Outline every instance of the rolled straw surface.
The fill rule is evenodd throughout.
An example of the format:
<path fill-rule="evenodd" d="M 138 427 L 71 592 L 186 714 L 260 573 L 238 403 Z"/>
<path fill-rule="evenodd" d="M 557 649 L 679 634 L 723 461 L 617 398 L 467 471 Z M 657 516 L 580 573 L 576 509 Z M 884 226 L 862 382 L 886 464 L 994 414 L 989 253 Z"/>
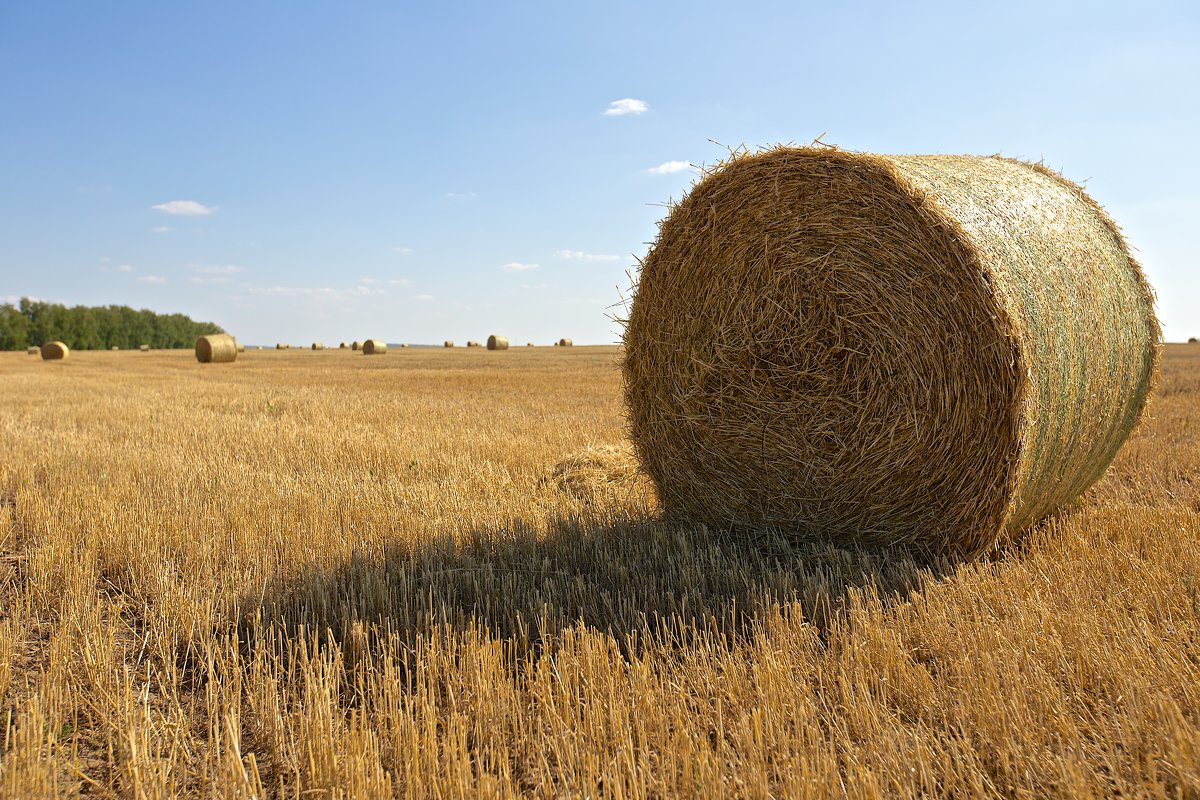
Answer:
<path fill-rule="evenodd" d="M 669 516 L 731 527 L 773 527 L 795 536 L 867 544 L 912 544 L 933 552 L 968 556 L 1013 538 L 1098 480 L 1139 417 L 1156 378 L 1160 333 L 1151 290 L 1112 221 L 1078 186 L 1042 167 L 998 157 L 868 155 L 823 148 L 780 148 L 734 158 L 707 174 L 667 216 L 641 270 L 624 337 L 625 395 L 635 449 Z"/>
<path fill-rule="evenodd" d="M 558 342 L 558 346 L 573 346 L 573 341 L 569 338 L 561 338 Z"/>
<path fill-rule="evenodd" d="M 322 342 L 313 342 L 311 346 L 311 350 L 321 350 L 326 349 Z"/>
<path fill-rule="evenodd" d="M 226 363 L 235 361 L 238 353 L 238 347 L 235 338 L 228 334 L 214 334 L 199 337 L 195 344 L 195 356 L 200 363 Z"/>
<path fill-rule="evenodd" d="M 488 337 L 487 342 L 487 350 L 507 350 L 509 347 L 509 343 L 507 338 L 493 334 Z"/>
<path fill-rule="evenodd" d="M 62 341 L 54 341 L 42 345 L 40 349 L 41 358 L 44 360 L 62 360 L 68 358 L 70 354 L 69 348 Z"/>
<path fill-rule="evenodd" d="M 364 355 L 386 354 L 387 350 L 387 344 L 382 340 L 368 339 L 362 343 L 362 351 Z"/>
<path fill-rule="evenodd" d="M 449 340 L 445 340 L 444 343 L 444 348 L 452 348 L 455 346 L 453 341 Z"/>

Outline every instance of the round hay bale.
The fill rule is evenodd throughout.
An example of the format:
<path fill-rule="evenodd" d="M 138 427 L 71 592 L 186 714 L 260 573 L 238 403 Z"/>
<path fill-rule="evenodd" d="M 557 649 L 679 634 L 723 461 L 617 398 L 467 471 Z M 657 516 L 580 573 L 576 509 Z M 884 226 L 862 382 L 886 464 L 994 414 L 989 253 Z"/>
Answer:
<path fill-rule="evenodd" d="M 44 360 L 63 360 L 69 357 L 70 351 L 66 344 L 60 341 L 54 341 L 42 345 L 40 349 L 41 358 Z"/>
<path fill-rule="evenodd" d="M 119 351 L 120 349 L 120 347 L 115 345 L 110 348 L 111 351 Z"/>
<path fill-rule="evenodd" d="M 487 350 L 507 350 L 509 347 L 509 343 L 507 337 L 500 336 L 493 334 L 487 338 Z"/>
<path fill-rule="evenodd" d="M 275 347 L 276 350 L 282 350 L 287 349 L 288 346 L 282 343 L 277 343 Z"/>
<path fill-rule="evenodd" d="M 453 348 L 455 345 L 453 341 L 449 340 L 445 340 L 444 343 L 444 348 Z"/>
<path fill-rule="evenodd" d="M 236 360 L 238 352 L 237 343 L 233 336 L 226 334 L 214 334 L 199 337 L 195 344 L 195 356 L 200 363 L 228 363 Z"/>
<path fill-rule="evenodd" d="M 476 348 L 481 347 L 481 343 L 475 340 L 470 340 L 466 343 L 468 348 Z"/>
<path fill-rule="evenodd" d="M 324 350 L 326 346 L 319 342 L 313 342 L 311 346 L 311 350 L 317 351 L 318 350 Z"/>
<path fill-rule="evenodd" d="M 1195 344 L 1200 343 L 1200 339 L 1197 339 L 1196 337 L 1192 337 L 1188 339 L 1188 343 L 1191 344 Z"/>
<path fill-rule="evenodd" d="M 246 349 L 244 345 L 240 343 L 237 343 L 236 347 L 236 351 L 239 353 L 243 353 Z"/>
<path fill-rule="evenodd" d="M 556 343 L 560 346 L 573 346 L 573 341 L 569 338 L 562 338 Z"/>
<path fill-rule="evenodd" d="M 348 349 L 348 344 L 345 342 L 341 342 L 339 345 L 339 349 Z"/>
<path fill-rule="evenodd" d="M 36 355 L 40 353 L 40 348 L 33 346 L 29 346 L 27 349 L 27 354 L 32 355 Z"/>
<path fill-rule="evenodd" d="M 406 349 L 409 348 L 409 344 L 407 343 L 402 343 L 398 346 L 402 349 Z"/>
<path fill-rule="evenodd" d="M 387 345 L 383 340 L 369 339 L 362 343 L 362 351 L 364 355 L 387 354 Z"/>
<path fill-rule="evenodd" d="M 140 352 L 149 352 L 151 347 L 147 344 L 142 344 L 138 346 Z"/>
<path fill-rule="evenodd" d="M 353 351 L 357 351 L 361 350 L 362 344 L 357 340 L 352 343 L 351 348 Z"/>
<path fill-rule="evenodd" d="M 527 342 L 526 347 L 532 347 L 536 346 L 531 342 Z"/>
<path fill-rule="evenodd" d="M 707 174 L 667 216 L 641 270 L 624 337 L 623 368 L 631 438 L 668 516 L 733 528 L 773 527 L 795 536 L 874 545 L 906 544 L 931 552 L 969 556 L 1011 540 L 1099 479 L 1139 417 L 1156 379 L 1160 333 L 1149 285 L 1111 220 L 1079 187 L 1045 168 L 999 157 L 869 155 L 823 148 L 780 148 L 734 158 Z"/>

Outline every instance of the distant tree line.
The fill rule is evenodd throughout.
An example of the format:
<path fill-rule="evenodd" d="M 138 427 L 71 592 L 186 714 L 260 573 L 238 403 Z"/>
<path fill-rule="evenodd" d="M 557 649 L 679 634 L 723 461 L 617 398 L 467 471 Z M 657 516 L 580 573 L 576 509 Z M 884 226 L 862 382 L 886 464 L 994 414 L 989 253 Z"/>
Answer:
<path fill-rule="evenodd" d="M 78 306 L 69 307 L 22 298 L 17 306 L 0 303 L 0 350 L 19 350 L 53 341 L 62 341 L 71 349 L 109 349 L 114 346 L 127 349 L 147 344 L 156 349 L 192 347 L 198 336 L 222 332 L 220 326 L 207 322 L 197 322 L 182 314 L 158 314 L 152 311 L 114 305 L 100 307 Z"/>

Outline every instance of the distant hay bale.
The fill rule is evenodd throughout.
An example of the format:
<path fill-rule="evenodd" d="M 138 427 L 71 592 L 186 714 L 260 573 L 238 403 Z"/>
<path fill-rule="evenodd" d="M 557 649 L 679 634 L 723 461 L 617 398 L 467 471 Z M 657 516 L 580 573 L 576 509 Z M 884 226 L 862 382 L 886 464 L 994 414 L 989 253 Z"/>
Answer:
<path fill-rule="evenodd" d="M 566 347 L 569 346 L 573 346 L 573 341 L 569 338 L 563 338 L 558 341 L 557 345 Z"/>
<path fill-rule="evenodd" d="M 245 352 L 245 347 L 242 343 L 237 343 L 236 347 L 237 353 L 241 353 Z"/>
<path fill-rule="evenodd" d="M 453 341 L 449 340 L 445 340 L 444 343 L 444 348 L 453 348 L 455 345 Z"/>
<path fill-rule="evenodd" d="M 405 343 L 401 343 L 399 346 L 400 348 L 405 349 L 409 348 L 409 344 Z"/>
<path fill-rule="evenodd" d="M 535 346 L 533 342 L 527 342 L 526 347 L 533 347 Z"/>
<path fill-rule="evenodd" d="M 313 342 L 311 346 L 311 350 L 317 351 L 318 350 L 324 350 L 325 346 L 320 342 Z"/>
<path fill-rule="evenodd" d="M 111 351 L 119 351 L 120 349 L 120 347 L 115 345 L 110 348 Z"/>
<path fill-rule="evenodd" d="M 1200 343 L 1200 339 L 1195 338 L 1197 337 L 1192 337 L 1187 340 L 1189 344 L 1195 344 Z"/>
<path fill-rule="evenodd" d="M 624 337 L 623 369 L 631 439 L 669 517 L 737 529 L 774 528 L 800 539 L 819 538 L 854 544 L 907 544 L 935 553 L 970 556 L 1012 540 L 1098 480 L 1141 414 L 1156 379 L 1160 333 L 1150 288 L 1112 221 L 1079 187 L 1045 168 L 999 157 L 870 155 L 816 148 L 782 148 L 734 158 L 708 173 L 667 216 L 641 270 Z"/>
<path fill-rule="evenodd" d="M 383 340 L 369 339 L 362 343 L 362 351 L 364 355 L 386 354 L 387 350 L 387 345 Z"/>
<path fill-rule="evenodd" d="M 632 447 L 626 444 L 616 445 L 589 446 L 559 461 L 554 467 L 548 480 L 560 491 L 580 501 L 593 502 L 603 500 L 648 499 L 652 498 L 652 488 L 647 478 L 641 471 Z"/>
<path fill-rule="evenodd" d="M 277 343 L 275 347 L 276 350 L 283 350 L 288 349 L 289 346 L 282 343 Z"/>
<path fill-rule="evenodd" d="M 27 349 L 27 354 L 32 355 L 36 355 L 40 353 L 40 348 L 33 346 L 29 346 Z"/>
<path fill-rule="evenodd" d="M 348 344 L 345 342 L 341 342 L 339 345 L 339 349 L 348 349 Z"/>
<path fill-rule="evenodd" d="M 481 347 L 481 342 L 474 340 L 468 340 L 466 347 L 470 348 L 476 348 Z"/>
<path fill-rule="evenodd" d="M 199 337 L 195 344 L 195 356 L 200 363 L 228 363 L 237 360 L 238 348 L 235 338 L 228 334 L 212 334 Z"/>
<path fill-rule="evenodd" d="M 140 344 L 139 347 L 139 351 L 144 352 L 149 352 L 151 348 L 148 344 Z"/>
<path fill-rule="evenodd" d="M 500 336 L 493 334 L 488 337 L 487 342 L 487 350 L 505 350 L 509 349 L 509 343 L 507 337 Z"/>
<path fill-rule="evenodd" d="M 63 360 L 69 357 L 70 351 L 66 344 L 60 341 L 54 341 L 42 345 L 40 349 L 41 358 L 44 360 Z"/>
<path fill-rule="evenodd" d="M 352 343 L 351 348 L 353 351 L 357 351 L 361 350 L 361 342 L 356 340 Z"/>

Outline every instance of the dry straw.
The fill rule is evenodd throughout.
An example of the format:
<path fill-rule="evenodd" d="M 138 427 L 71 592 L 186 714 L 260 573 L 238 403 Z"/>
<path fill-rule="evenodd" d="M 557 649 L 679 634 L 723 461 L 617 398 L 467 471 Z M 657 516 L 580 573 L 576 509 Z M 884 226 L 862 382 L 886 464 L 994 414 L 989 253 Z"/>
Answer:
<path fill-rule="evenodd" d="M 445 340 L 444 343 L 444 348 L 452 348 L 455 346 L 453 341 L 449 340 Z"/>
<path fill-rule="evenodd" d="M 573 346 L 573 341 L 569 338 L 562 338 L 556 343 L 560 346 Z"/>
<path fill-rule="evenodd" d="M 364 355 L 386 354 L 387 350 L 387 345 L 383 340 L 369 339 L 362 343 L 362 351 Z"/>
<path fill-rule="evenodd" d="M 641 271 L 625 334 L 624 374 L 632 440 L 669 516 L 736 528 L 773 527 L 797 536 L 866 544 L 911 544 L 937 553 L 971 555 L 1010 540 L 1098 480 L 1139 417 L 1156 379 L 1160 333 L 1151 290 L 1112 221 L 1079 187 L 1045 168 L 999 157 L 868 155 L 815 146 L 737 155 L 708 173 L 667 216 Z"/>
<path fill-rule="evenodd" d="M 635 497 L 642 500 L 652 502 L 652 489 L 645 476 L 639 469 L 638 462 L 630 445 L 612 445 L 590 446 L 563 459 L 556 464 L 548 480 L 560 491 L 580 501 L 593 502 L 604 500 L 628 501 Z"/>
<path fill-rule="evenodd" d="M 239 352 L 237 343 L 233 336 L 226 334 L 214 334 L 199 337 L 195 344 L 195 356 L 200 363 L 226 363 L 235 361 Z"/>
<path fill-rule="evenodd" d="M 68 358 L 70 354 L 69 348 L 62 341 L 54 341 L 42 345 L 40 349 L 41 358 L 44 360 L 62 360 Z"/>
<path fill-rule="evenodd" d="M 324 350 L 325 348 L 324 344 L 320 342 L 313 342 L 311 346 L 311 350 L 315 351 L 320 350 Z"/>
<path fill-rule="evenodd" d="M 493 334 L 488 337 L 487 342 L 487 350 L 507 350 L 509 347 L 509 343 L 507 337 L 500 336 Z"/>

